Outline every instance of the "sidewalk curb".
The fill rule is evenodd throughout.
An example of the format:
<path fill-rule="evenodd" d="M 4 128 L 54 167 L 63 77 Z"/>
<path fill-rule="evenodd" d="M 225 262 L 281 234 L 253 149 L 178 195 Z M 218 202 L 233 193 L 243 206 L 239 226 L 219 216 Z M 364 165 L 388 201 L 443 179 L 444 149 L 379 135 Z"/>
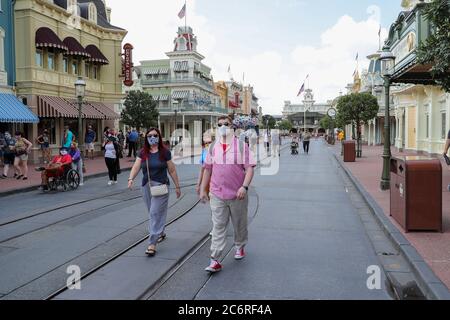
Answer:
<path fill-rule="evenodd" d="M 446 286 L 434 273 L 423 258 L 411 244 L 403 235 L 392 223 L 381 208 L 363 186 L 345 165 L 338 155 L 331 151 L 339 164 L 360 193 L 374 214 L 379 224 L 383 229 L 384 232 L 394 244 L 408 263 L 415 277 L 418 281 L 418 285 L 427 299 L 436 300 L 450 300 L 450 291 Z"/>

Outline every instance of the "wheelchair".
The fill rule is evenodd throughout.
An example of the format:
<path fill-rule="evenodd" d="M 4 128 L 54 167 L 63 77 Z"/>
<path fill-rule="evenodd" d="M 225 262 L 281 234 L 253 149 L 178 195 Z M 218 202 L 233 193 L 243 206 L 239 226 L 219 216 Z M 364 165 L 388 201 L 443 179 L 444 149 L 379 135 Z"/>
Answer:
<path fill-rule="evenodd" d="M 61 187 L 64 192 L 78 189 L 80 182 L 80 175 L 77 170 L 72 169 L 71 165 L 63 165 L 64 172 L 55 176 L 48 177 L 47 190 L 43 190 L 44 192 L 53 191 L 57 191 Z"/>

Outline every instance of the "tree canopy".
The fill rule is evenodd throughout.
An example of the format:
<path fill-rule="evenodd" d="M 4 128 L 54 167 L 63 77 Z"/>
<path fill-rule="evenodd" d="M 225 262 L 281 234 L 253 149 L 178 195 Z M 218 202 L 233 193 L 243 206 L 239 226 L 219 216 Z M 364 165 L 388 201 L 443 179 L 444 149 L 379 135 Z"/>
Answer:
<path fill-rule="evenodd" d="M 124 103 L 125 108 L 121 113 L 123 123 L 137 129 L 155 127 L 158 125 L 158 119 L 159 113 L 157 109 L 157 104 L 153 99 L 151 95 L 145 92 L 137 91 L 130 91 L 127 95 L 126 99 Z"/>
<path fill-rule="evenodd" d="M 424 10 L 424 16 L 431 22 L 433 30 L 432 34 L 427 39 L 425 43 L 421 43 L 417 51 L 418 62 L 422 64 L 432 64 L 431 75 L 437 84 L 441 86 L 446 92 L 450 92 L 450 7 L 450 2 L 447 0 L 434 0 L 434 1 L 425 5 Z"/>

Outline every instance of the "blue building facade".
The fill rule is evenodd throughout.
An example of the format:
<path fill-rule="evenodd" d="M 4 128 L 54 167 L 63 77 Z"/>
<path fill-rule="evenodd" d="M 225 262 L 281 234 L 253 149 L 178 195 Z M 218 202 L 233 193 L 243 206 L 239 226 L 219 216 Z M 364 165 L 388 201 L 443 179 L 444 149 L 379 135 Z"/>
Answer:
<path fill-rule="evenodd" d="M 0 92 L 11 92 L 12 87 L 14 86 L 15 78 L 15 56 L 14 47 L 15 49 L 14 40 L 14 0 L 0 0 Z"/>

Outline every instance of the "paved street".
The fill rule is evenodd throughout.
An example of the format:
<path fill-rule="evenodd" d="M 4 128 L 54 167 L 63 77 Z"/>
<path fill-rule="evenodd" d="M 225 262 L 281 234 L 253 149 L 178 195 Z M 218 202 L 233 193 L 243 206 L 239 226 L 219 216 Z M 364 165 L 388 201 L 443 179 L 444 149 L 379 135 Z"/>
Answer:
<path fill-rule="evenodd" d="M 0 227 L 1 271 L 0 290 L 3 299 L 32 298 L 43 299 L 64 286 L 67 278 L 66 266 L 79 265 L 84 274 L 120 252 L 118 257 L 81 281 L 81 290 L 64 291 L 53 299 L 298 299 L 393 299 L 385 284 L 384 261 L 379 258 L 389 244 L 377 225 L 369 220 L 365 206 L 354 188 L 345 179 L 335 160 L 321 139 L 312 142 L 310 155 L 291 156 L 289 148 L 283 149 L 279 173 L 273 176 L 257 175 L 250 193 L 250 239 L 245 260 L 238 262 L 233 259 L 231 228 L 228 234 L 228 254 L 223 261 L 224 269 L 221 273 L 211 276 L 203 270 L 208 262 L 209 252 L 210 211 L 208 205 L 196 204 L 197 199 L 192 187 L 184 188 L 184 196 L 179 202 L 172 196 L 168 221 L 195 206 L 191 211 L 167 227 L 168 239 L 159 246 L 158 255 L 150 260 L 144 254 L 146 243 L 136 242 L 146 234 L 147 224 L 143 203 L 139 191 L 129 192 L 123 190 L 124 174 L 118 187 L 107 188 L 104 178 L 95 179 L 83 191 L 45 195 L 34 192 L 5 198 L 11 209 L 2 219 L 2 223 L 36 212 L 32 204 L 44 200 L 48 209 L 53 204 L 63 208 Z M 368 266 L 379 266 L 381 271 L 381 290 L 368 290 Z M 183 185 L 191 184 L 199 168 L 195 165 L 183 165 L 178 167 Z M 89 201 L 94 192 L 98 195 L 95 201 Z M 68 200 L 83 203 L 72 204 Z M 132 249 L 123 251 L 135 243 Z"/>

